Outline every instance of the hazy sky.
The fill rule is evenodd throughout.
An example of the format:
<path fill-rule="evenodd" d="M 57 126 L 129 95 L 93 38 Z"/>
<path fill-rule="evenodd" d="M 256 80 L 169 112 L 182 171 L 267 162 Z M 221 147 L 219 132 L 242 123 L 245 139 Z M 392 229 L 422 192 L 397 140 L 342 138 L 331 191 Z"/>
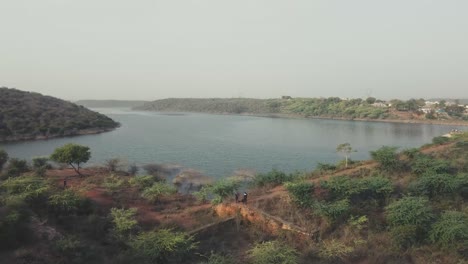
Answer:
<path fill-rule="evenodd" d="M 468 97 L 468 0 L 261 0 L 69 0 L 0 0 L 0 85 L 38 92 L 70 100 L 83 99 L 152 99 L 172 97 L 251 97 L 264 98 L 288 95 L 299 97 L 317 97 L 321 96 L 398 98 L 423 97 Z"/>

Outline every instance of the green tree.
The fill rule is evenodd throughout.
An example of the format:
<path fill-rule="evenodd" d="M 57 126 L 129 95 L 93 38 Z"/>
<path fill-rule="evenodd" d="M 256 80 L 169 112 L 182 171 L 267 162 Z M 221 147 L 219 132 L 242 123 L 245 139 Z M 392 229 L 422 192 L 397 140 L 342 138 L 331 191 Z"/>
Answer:
<path fill-rule="evenodd" d="M 432 242 L 437 243 L 444 247 L 449 247 L 455 243 L 460 242 L 467 243 L 468 239 L 468 217 L 467 215 L 457 211 L 447 211 L 442 214 L 440 218 L 432 227 L 430 234 L 430 238 Z"/>
<path fill-rule="evenodd" d="M 196 244 L 193 236 L 189 236 L 182 232 L 175 232 L 169 229 L 161 229 L 147 232 L 143 232 L 136 236 L 129 244 L 137 257 L 141 258 L 144 263 L 183 263 L 182 261 L 192 250 L 196 248 Z"/>
<path fill-rule="evenodd" d="M 401 169 L 401 164 L 396 153 L 397 147 L 394 147 L 384 146 L 379 149 L 375 151 L 371 151 L 370 153 L 372 158 L 376 161 L 380 163 L 381 168 L 385 171 L 390 172 Z"/>
<path fill-rule="evenodd" d="M 8 160 L 8 155 L 6 151 L 2 149 L 0 149 L 0 171 L 1 171 L 3 167 Z"/>
<path fill-rule="evenodd" d="M 376 102 L 376 98 L 372 97 L 368 97 L 366 100 L 366 101 L 368 104 L 372 104 Z"/>
<path fill-rule="evenodd" d="M 112 220 L 114 226 L 113 231 L 114 234 L 117 238 L 122 240 L 128 238 L 131 233 L 138 227 L 138 223 L 135 218 L 137 212 L 137 208 L 124 209 L 112 208 L 110 213 Z"/>
<path fill-rule="evenodd" d="M 79 175 L 81 175 L 80 171 L 80 163 L 86 163 L 90 159 L 91 155 L 89 147 L 70 143 L 56 149 L 50 157 L 51 160 L 61 163 L 65 163 L 71 166 L 75 171 Z"/>
<path fill-rule="evenodd" d="M 253 263 L 258 264 L 295 264 L 299 262 L 298 256 L 298 252 L 293 248 L 279 241 L 268 241 L 270 242 L 257 243 L 252 249 L 248 251 L 249 256 Z"/>
<path fill-rule="evenodd" d="M 29 168 L 26 160 L 24 160 L 16 158 L 11 158 L 9 161 L 7 168 L 7 175 L 9 175 L 11 177 L 15 177 L 19 176 L 24 173 L 29 171 Z"/>
<path fill-rule="evenodd" d="M 342 143 L 344 144 L 339 144 L 336 149 L 337 152 L 340 153 L 345 156 L 345 165 L 346 169 L 348 165 L 348 160 L 349 156 L 352 152 L 356 152 L 356 150 L 353 150 L 350 144 L 348 143 Z"/>
<path fill-rule="evenodd" d="M 165 183 L 159 182 L 155 182 L 151 187 L 144 189 L 141 196 L 146 199 L 147 199 L 151 202 L 155 202 L 161 197 L 176 193 L 177 192 L 176 188 Z"/>

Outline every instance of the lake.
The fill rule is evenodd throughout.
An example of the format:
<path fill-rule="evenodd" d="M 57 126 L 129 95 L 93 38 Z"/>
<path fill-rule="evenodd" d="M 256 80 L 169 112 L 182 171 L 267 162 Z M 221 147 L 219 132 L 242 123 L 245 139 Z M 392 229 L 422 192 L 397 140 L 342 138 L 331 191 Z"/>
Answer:
<path fill-rule="evenodd" d="M 107 115 L 121 123 L 121 127 L 111 132 L 95 135 L 89 135 L 38 141 L 34 141 L 0 144 L 0 148 L 5 149 L 11 157 L 30 159 L 33 157 L 51 154 L 55 148 L 70 142 L 85 145 L 91 147 L 92 157 L 88 165 L 99 164 L 110 158 L 119 158 L 129 163 L 143 164 L 152 163 L 164 163 L 177 164 L 187 168 L 193 168 L 215 178 L 232 175 L 234 171 L 241 169 L 253 170 L 257 172 L 265 172 L 274 168 L 290 172 L 297 170 L 302 171 L 312 170 L 320 162 L 324 163 L 336 162 L 343 158 L 334 151 L 339 143 L 349 142 L 357 152 L 351 154 L 351 159 L 368 159 L 370 150 L 375 150 L 384 145 L 396 146 L 402 149 L 420 146 L 431 142 L 432 138 L 447 133 L 457 126 L 450 126 L 352 121 L 272 118 L 229 115 L 218 115 L 191 113 L 175 114 L 148 112 L 137 112 L 124 109 L 92 109 Z"/>

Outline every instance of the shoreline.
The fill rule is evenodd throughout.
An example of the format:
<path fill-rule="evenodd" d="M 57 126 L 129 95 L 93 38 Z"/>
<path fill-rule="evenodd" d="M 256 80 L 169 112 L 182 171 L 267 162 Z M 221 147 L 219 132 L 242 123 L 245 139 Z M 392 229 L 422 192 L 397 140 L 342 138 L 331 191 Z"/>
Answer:
<path fill-rule="evenodd" d="M 25 136 L 11 137 L 4 139 L 0 140 L 0 143 L 5 143 L 24 142 L 28 141 L 47 140 L 57 138 L 75 137 L 77 136 L 88 135 L 99 134 L 109 132 L 114 130 L 118 128 L 119 127 L 114 127 L 116 128 L 94 129 L 88 129 L 80 130 L 75 133 L 66 134 L 60 135 L 52 135 L 46 136 L 42 135 L 38 136 Z"/>

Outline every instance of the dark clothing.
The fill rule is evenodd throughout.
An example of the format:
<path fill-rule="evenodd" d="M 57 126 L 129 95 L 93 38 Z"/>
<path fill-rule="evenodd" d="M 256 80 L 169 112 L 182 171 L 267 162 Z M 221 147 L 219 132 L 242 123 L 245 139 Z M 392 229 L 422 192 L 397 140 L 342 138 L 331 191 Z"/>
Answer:
<path fill-rule="evenodd" d="M 239 193 L 236 192 L 235 195 L 235 202 L 238 203 L 239 201 Z"/>
<path fill-rule="evenodd" d="M 246 204 L 247 202 L 247 196 L 248 196 L 246 192 L 244 192 L 243 196 L 242 203 Z"/>
<path fill-rule="evenodd" d="M 63 182 L 63 187 L 66 188 L 67 186 L 67 181 L 65 178 Z"/>

